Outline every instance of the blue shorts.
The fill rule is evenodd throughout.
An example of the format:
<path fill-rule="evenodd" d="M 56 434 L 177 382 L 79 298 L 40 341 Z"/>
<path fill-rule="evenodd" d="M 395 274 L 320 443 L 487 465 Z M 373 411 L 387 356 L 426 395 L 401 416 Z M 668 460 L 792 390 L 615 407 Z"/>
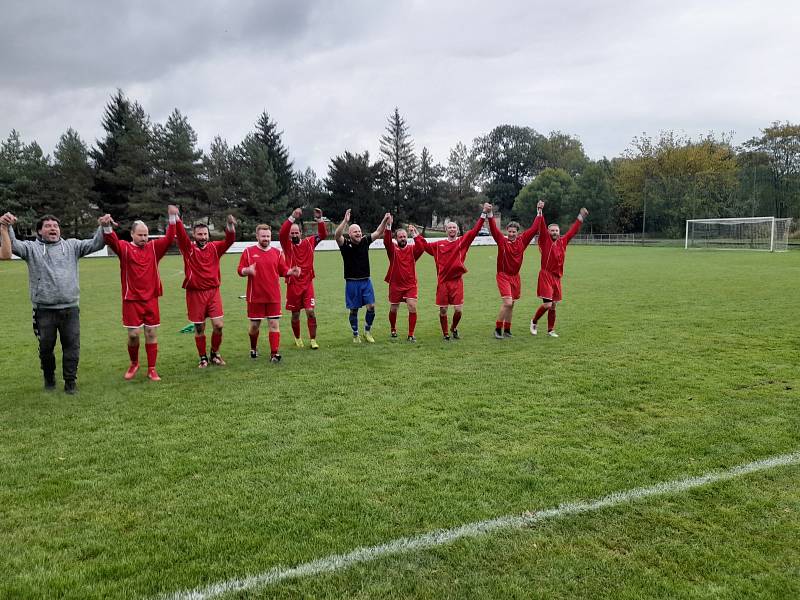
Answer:
<path fill-rule="evenodd" d="M 346 280 L 345 294 L 346 306 L 349 309 L 357 309 L 369 304 L 375 304 L 375 296 L 373 287 L 370 279 L 361 279 L 359 280 Z"/>

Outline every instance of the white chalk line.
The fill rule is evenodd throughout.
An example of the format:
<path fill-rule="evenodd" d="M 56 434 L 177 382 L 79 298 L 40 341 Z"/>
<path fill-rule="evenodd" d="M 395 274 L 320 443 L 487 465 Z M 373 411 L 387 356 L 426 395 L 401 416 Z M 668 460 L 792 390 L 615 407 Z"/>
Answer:
<path fill-rule="evenodd" d="M 489 520 L 466 524 L 455 528 L 438 530 L 411 537 L 399 538 L 380 545 L 358 548 L 345 554 L 335 554 L 292 567 L 275 567 L 260 574 L 230 579 L 206 586 L 159 596 L 164 600 L 207 600 L 224 594 L 261 588 L 286 580 L 333 572 L 389 556 L 409 553 L 436 547 L 464 538 L 479 537 L 496 531 L 520 529 L 547 520 L 604 509 L 647 498 L 677 493 L 773 468 L 800 464 L 800 450 L 736 466 L 724 471 L 714 471 L 699 476 L 663 482 L 648 486 L 613 493 L 595 500 L 566 503 L 550 509 L 519 515 L 508 515 Z"/>

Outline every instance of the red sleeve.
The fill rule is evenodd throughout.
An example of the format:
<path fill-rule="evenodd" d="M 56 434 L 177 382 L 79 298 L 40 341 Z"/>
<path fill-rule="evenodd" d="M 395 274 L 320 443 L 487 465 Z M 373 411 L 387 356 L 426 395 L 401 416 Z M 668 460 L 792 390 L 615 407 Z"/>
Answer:
<path fill-rule="evenodd" d="M 521 238 L 524 245 L 526 247 L 528 246 L 533 238 L 539 231 L 539 220 L 543 221 L 543 217 L 541 215 L 537 215 L 532 224 L 529 228 L 522 233 Z"/>
<path fill-rule="evenodd" d="M 191 242 L 183 224 L 181 220 L 179 219 L 176 224 L 177 229 L 176 234 L 179 251 L 183 254 L 185 254 L 190 250 L 191 246 Z"/>
<path fill-rule="evenodd" d="M 216 252 L 218 256 L 222 256 L 232 246 L 235 241 L 235 230 L 230 229 L 226 227 L 225 232 L 225 241 L 218 241 L 213 243 Z"/>
<path fill-rule="evenodd" d="M 497 225 L 495 216 L 488 219 L 490 232 L 493 238 L 498 244 L 502 243 L 501 241 L 504 237 L 501 232 Z"/>
<path fill-rule="evenodd" d="M 318 231 L 317 235 L 320 239 L 315 242 L 315 246 L 318 241 L 326 240 L 328 233 L 326 225 L 324 221 L 320 220 L 317 224 L 318 224 Z"/>
<path fill-rule="evenodd" d="M 391 263 L 394 253 L 394 245 L 392 240 L 392 236 L 391 232 L 387 226 L 384 232 L 383 236 L 384 240 L 384 246 Z"/>
<path fill-rule="evenodd" d="M 565 247 L 569 242 L 578 232 L 581 228 L 583 222 L 579 219 L 576 219 L 572 226 L 563 237 Z"/>
<path fill-rule="evenodd" d="M 463 235 L 460 242 L 462 250 L 468 248 L 477 236 L 484 222 L 484 218 L 480 217 L 473 228 L 471 229 Z"/>
<path fill-rule="evenodd" d="M 544 217 L 537 214 L 537 218 L 534 222 L 538 221 L 539 226 L 538 229 L 538 243 L 540 248 L 544 249 L 548 246 L 548 242 L 551 242 L 548 232 Z"/>
<path fill-rule="evenodd" d="M 285 256 L 282 251 L 279 257 L 277 268 L 279 276 L 284 277 L 287 275 L 289 268 L 286 262 Z"/>
<path fill-rule="evenodd" d="M 422 238 L 421 241 L 424 251 L 434 257 L 434 254 L 436 242 L 432 243 L 428 242 L 424 237 L 423 239 L 421 235 L 417 237 Z"/>
<path fill-rule="evenodd" d="M 163 238 L 159 238 L 153 241 L 154 249 L 157 259 L 161 259 L 166 253 L 168 249 L 174 241 L 176 228 L 176 224 L 170 223 Z"/>
<path fill-rule="evenodd" d="M 104 240 L 107 245 L 114 251 L 117 256 L 121 255 L 119 239 L 114 231 L 109 232 L 111 233 L 104 233 Z"/>
<path fill-rule="evenodd" d="M 415 260 L 419 259 L 420 256 L 426 251 L 427 247 L 427 243 L 425 239 L 422 235 L 417 235 L 414 239 L 414 244 L 413 255 Z"/>
<path fill-rule="evenodd" d="M 242 253 L 237 269 L 237 273 L 243 277 L 247 277 L 242 272 L 243 269 L 249 266 L 250 262 L 248 249 L 245 249 Z"/>
<path fill-rule="evenodd" d="M 292 223 L 288 218 L 282 225 L 279 231 L 279 242 L 283 251 L 286 252 L 289 250 L 290 238 L 289 234 Z"/>

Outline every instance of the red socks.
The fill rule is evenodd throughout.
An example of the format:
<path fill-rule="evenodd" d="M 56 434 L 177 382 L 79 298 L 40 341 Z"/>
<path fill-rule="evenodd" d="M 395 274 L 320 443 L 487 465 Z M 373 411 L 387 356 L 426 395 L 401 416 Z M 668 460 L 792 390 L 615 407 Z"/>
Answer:
<path fill-rule="evenodd" d="M 539 322 L 538 321 L 544 314 L 548 309 L 543 305 L 540 305 L 540 306 L 537 310 L 532 320 L 535 323 Z"/>
<path fill-rule="evenodd" d="M 414 333 L 417 320 L 417 314 L 416 312 L 414 313 L 409 313 L 409 331 L 408 335 L 410 336 L 414 336 Z"/>
<path fill-rule="evenodd" d="M 503 330 L 506 332 L 510 332 L 511 328 L 511 321 L 505 321 L 501 324 L 503 324 Z"/>
<path fill-rule="evenodd" d="M 129 354 L 131 364 L 138 364 L 139 344 L 138 342 L 137 344 L 132 346 L 130 345 L 127 346 Z"/>
<path fill-rule="evenodd" d="M 147 363 L 148 369 L 155 368 L 157 360 L 158 348 L 158 343 L 146 343 L 145 346 L 147 358 Z"/>
<path fill-rule="evenodd" d="M 272 355 L 277 354 L 279 350 L 280 340 L 280 332 L 270 331 L 268 335 L 269 339 L 270 349 Z"/>
<path fill-rule="evenodd" d="M 259 336 L 259 331 L 254 332 L 256 333 L 249 333 L 250 342 L 251 350 L 256 352 L 257 348 L 257 344 Z"/>
<path fill-rule="evenodd" d="M 211 350 L 213 353 L 217 353 L 221 345 L 222 341 L 222 332 L 217 333 L 213 332 L 211 339 Z"/>
<path fill-rule="evenodd" d="M 554 307 L 548 310 L 548 331 L 553 331 L 556 320 L 556 311 Z"/>
<path fill-rule="evenodd" d="M 448 335 L 448 319 L 447 315 L 440 315 L 439 320 L 440 318 L 440 323 L 443 335 L 446 336 Z"/>
<path fill-rule="evenodd" d="M 389 319 L 391 332 L 396 332 L 397 312 L 389 310 Z"/>
<path fill-rule="evenodd" d="M 307 322 L 309 333 L 310 339 L 315 339 L 317 331 L 317 322 L 315 317 L 308 317 Z"/>
<path fill-rule="evenodd" d="M 300 322 L 298 318 L 298 320 L 291 319 L 291 327 L 295 338 L 300 338 L 301 334 Z"/>
<path fill-rule="evenodd" d="M 460 321 L 462 315 L 462 311 L 455 311 L 453 315 L 452 326 L 453 331 L 454 330 L 458 328 L 457 327 Z"/>
<path fill-rule="evenodd" d="M 502 331 L 504 324 L 504 323 L 505 322 L 497 320 L 499 321 L 496 321 L 496 330 L 501 331 Z"/>
<path fill-rule="evenodd" d="M 199 335 L 195 337 L 195 341 L 199 356 L 207 356 L 206 347 L 206 335 Z"/>

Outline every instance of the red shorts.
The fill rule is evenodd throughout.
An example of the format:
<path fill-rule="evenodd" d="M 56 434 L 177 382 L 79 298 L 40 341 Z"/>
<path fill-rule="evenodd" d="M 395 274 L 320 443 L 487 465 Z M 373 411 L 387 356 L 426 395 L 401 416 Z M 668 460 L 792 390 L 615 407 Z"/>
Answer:
<path fill-rule="evenodd" d="M 401 287 L 390 284 L 389 287 L 389 304 L 398 304 L 409 299 L 417 299 L 418 295 L 418 287 L 415 285 L 408 287 Z"/>
<path fill-rule="evenodd" d="M 212 319 L 223 318 L 223 310 L 221 296 L 219 287 L 206 290 L 186 290 L 186 299 L 188 318 L 189 321 L 196 324 L 204 323 L 207 318 Z"/>
<path fill-rule="evenodd" d="M 122 318 L 123 326 L 127 328 L 139 328 L 143 326 L 156 327 L 160 325 L 159 301 L 158 297 L 154 297 L 149 300 L 145 301 L 123 300 L 122 309 Z"/>
<path fill-rule="evenodd" d="M 544 270 L 540 270 L 538 275 L 537 296 L 555 301 L 561 301 L 562 297 L 561 280 L 560 278 L 553 275 L 548 271 Z"/>
<path fill-rule="evenodd" d="M 262 303 L 255 303 L 247 302 L 247 315 L 249 320 L 258 320 L 275 318 L 279 318 L 281 314 L 280 302 Z"/>
<path fill-rule="evenodd" d="M 452 305 L 458 306 L 464 304 L 463 278 L 439 282 L 437 286 L 436 297 L 436 305 L 442 307 Z"/>
<path fill-rule="evenodd" d="M 289 312 L 298 312 L 303 309 L 307 310 L 311 310 L 315 308 L 315 294 L 313 284 L 310 282 L 302 287 L 290 284 L 287 285 L 285 309 Z"/>
<path fill-rule="evenodd" d="M 501 298 L 510 298 L 515 301 L 520 299 L 521 295 L 521 279 L 519 274 L 513 275 L 509 275 L 500 271 L 496 276 L 496 281 Z"/>

